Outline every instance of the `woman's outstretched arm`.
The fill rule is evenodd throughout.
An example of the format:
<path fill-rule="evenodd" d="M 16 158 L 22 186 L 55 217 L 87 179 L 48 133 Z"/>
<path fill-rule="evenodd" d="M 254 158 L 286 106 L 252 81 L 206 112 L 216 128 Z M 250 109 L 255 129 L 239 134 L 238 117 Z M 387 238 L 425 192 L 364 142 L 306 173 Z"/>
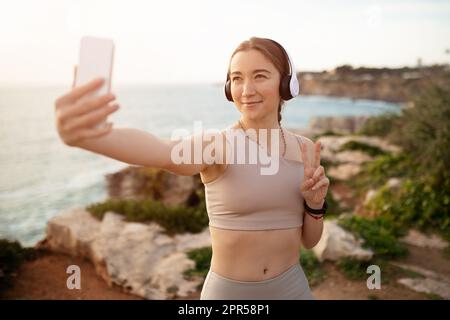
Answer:
<path fill-rule="evenodd" d="M 224 158 L 220 155 L 224 148 L 217 148 L 220 152 L 214 153 L 214 157 L 208 156 L 203 158 L 203 150 L 210 144 L 209 140 L 203 139 L 204 135 L 192 135 L 188 137 L 172 140 L 162 139 L 150 133 L 141 130 L 129 128 L 112 128 L 112 122 L 101 128 L 95 127 L 105 121 L 108 115 L 118 110 L 119 106 L 111 102 L 116 99 L 113 94 L 108 94 L 97 97 L 92 97 L 92 93 L 101 86 L 102 82 L 98 79 L 78 87 L 73 87 L 71 91 L 55 100 L 55 119 L 57 131 L 62 141 L 69 146 L 82 148 L 129 164 L 160 168 L 182 175 L 193 175 L 204 170 L 217 159 Z M 191 148 L 183 149 L 183 153 L 189 155 L 188 159 L 183 162 L 178 161 L 177 152 L 182 142 L 184 147 L 190 144 Z M 192 157 L 196 151 L 196 158 Z M 218 147 L 222 144 L 215 143 Z M 200 145 L 196 141 L 201 141 Z"/>
<path fill-rule="evenodd" d="M 181 145 L 182 141 L 178 140 L 162 139 L 151 133 L 137 129 L 129 128 L 113 128 L 109 133 L 103 136 L 91 139 L 86 139 L 74 146 L 97 153 L 120 161 L 134 165 L 159 168 L 181 175 L 194 175 L 204 170 L 208 165 L 204 158 L 200 163 L 195 164 L 192 156 L 194 149 L 195 140 L 200 141 L 202 135 L 193 135 L 183 138 L 184 144 L 190 144 L 190 148 L 185 150 L 190 153 L 188 163 L 178 163 L 175 147 Z M 202 147 L 198 149 L 203 155 L 203 150 L 207 143 L 203 140 Z"/>

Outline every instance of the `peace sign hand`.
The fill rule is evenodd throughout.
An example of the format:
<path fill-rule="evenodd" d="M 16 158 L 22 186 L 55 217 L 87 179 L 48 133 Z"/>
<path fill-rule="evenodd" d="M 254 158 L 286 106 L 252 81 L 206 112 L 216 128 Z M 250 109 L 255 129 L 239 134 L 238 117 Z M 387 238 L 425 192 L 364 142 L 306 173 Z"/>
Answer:
<path fill-rule="evenodd" d="M 325 175 L 324 167 L 320 165 L 320 157 L 321 145 L 319 141 L 314 144 L 314 159 L 309 159 L 306 143 L 301 142 L 301 152 L 304 165 L 304 179 L 300 187 L 300 190 L 307 204 L 314 209 L 321 208 L 329 187 L 330 181 Z"/>

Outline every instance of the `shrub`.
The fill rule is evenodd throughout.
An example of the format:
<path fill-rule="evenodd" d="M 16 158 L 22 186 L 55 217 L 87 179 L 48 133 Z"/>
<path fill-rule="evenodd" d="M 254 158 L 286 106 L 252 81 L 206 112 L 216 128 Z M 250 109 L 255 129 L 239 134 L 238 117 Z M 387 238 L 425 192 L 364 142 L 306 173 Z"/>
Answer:
<path fill-rule="evenodd" d="M 446 239 L 450 238 L 449 230 L 450 226 L 450 214 L 449 210 L 450 196 L 447 189 L 433 188 L 433 182 L 428 181 L 427 177 L 423 177 L 415 180 L 407 178 L 399 189 L 392 190 L 385 186 L 379 189 L 368 205 L 369 210 L 373 210 L 387 218 L 394 220 L 406 227 L 410 227 L 414 226 L 424 231 L 438 230 Z"/>
<path fill-rule="evenodd" d="M 310 285 L 310 286 L 314 286 L 324 280 L 326 275 L 320 263 L 312 250 L 300 250 L 300 262 Z"/>
<path fill-rule="evenodd" d="M 447 165 L 450 158 L 450 87 L 430 86 L 427 90 L 413 100 L 413 106 L 402 111 L 401 120 L 392 129 L 389 139 L 394 143 L 398 145 L 413 159 L 417 162 L 421 171 L 425 175 L 429 175 L 435 177 L 437 186 L 449 185 L 450 175 L 450 166 Z"/>
<path fill-rule="evenodd" d="M 404 153 L 396 156 L 389 155 L 383 156 L 373 162 L 367 164 L 361 175 L 351 183 L 363 189 L 370 185 L 375 188 L 383 185 L 390 176 L 403 177 L 407 180 L 399 191 L 381 190 L 376 199 L 374 207 L 382 212 L 391 214 L 408 223 L 415 223 L 420 227 L 428 226 L 432 228 L 437 228 L 446 238 L 450 238 L 448 229 L 450 217 L 450 167 L 448 163 L 450 156 L 450 88 L 432 84 L 426 90 L 413 97 L 409 107 L 403 109 L 399 116 L 387 115 L 372 119 L 375 128 L 384 128 L 370 131 L 370 120 L 363 132 L 377 132 L 387 136 L 391 143 L 395 143 L 401 147 Z"/>
<path fill-rule="evenodd" d="M 202 276 L 203 280 L 197 287 L 198 291 L 202 289 L 206 276 L 210 268 L 210 264 L 212 257 L 212 246 L 200 248 L 190 250 L 186 252 L 188 258 L 195 262 L 195 267 L 187 270 L 184 273 L 185 276 Z"/>
<path fill-rule="evenodd" d="M 195 263 L 195 268 L 187 270 L 185 273 L 187 275 L 198 275 L 206 277 L 210 267 L 210 263 L 212 258 L 212 249 L 211 245 L 206 247 L 200 248 L 190 250 L 186 253 L 189 259 L 193 260 Z"/>
<path fill-rule="evenodd" d="M 321 137 L 326 136 L 343 136 L 343 134 L 336 132 L 335 132 L 331 130 L 327 130 L 325 131 L 324 131 L 315 135 L 314 135 L 312 140 L 314 141 Z"/>
<path fill-rule="evenodd" d="M 336 201 L 333 196 L 330 188 L 327 193 L 326 198 L 325 196 L 328 205 L 328 209 L 326 215 L 323 217 L 326 219 L 334 218 L 338 216 L 343 213 L 344 209 L 340 206 L 340 202 Z"/>
<path fill-rule="evenodd" d="M 386 152 L 379 148 L 380 147 L 370 145 L 362 142 L 356 141 L 349 141 L 344 144 L 341 147 L 339 151 L 351 150 L 355 150 L 364 152 L 373 157 L 386 154 Z"/>
<path fill-rule="evenodd" d="M 391 177 L 420 177 L 421 172 L 417 170 L 417 165 L 404 153 L 394 155 L 390 154 L 383 155 L 369 162 L 363 163 L 360 173 L 352 179 L 348 181 L 348 184 L 355 189 L 358 195 L 361 195 L 370 189 L 382 187 Z"/>
<path fill-rule="evenodd" d="M 143 200 L 115 199 L 110 199 L 104 202 L 89 205 L 86 209 L 97 218 L 101 220 L 107 211 L 112 211 L 116 213 L 124 215 L 128 221 L 143 222 L 148 222 L 153 221 L 165 228 L 167 234 L 172 235 L 176 233 L 182 233 L 186 232 L 197 233 L 202 231 L 208 224 L 208 218 L 205 207 L 204 202 L 197 207 L 176 206 L 168 207 L 159 201 L 149 199 Z"/>
<path fill-rule="evenodd" d="M 354 280 L 359 280 L 365 279 L 369 276 L 366 272 L 367 268 L 371 263 L 364 261 L 360 261 L 354 258 L 348 257 L 342 257 L 337 261 L 336 265 L 341 272 L 348 278 Z"/>
<path fill-rule="evenodd" d="M 386 137 L 392 130 L 399 118 L 399 115 L 396 113 L 390 112 L 377 116 L 369 117 L 364 124 L 357 133 L 357 134 L 361 135 L 376 136 Z"/>
<path fill-rule="evenodd" d="M 5 239 L 0 239 L 0 290 L 8 288 L 11 284 L 11 280 L 15 273 L 23 262 L 28 260 L 32 260 L 36 258 L 36 252 L 34 248 L 23 248 L 18 241 L 12 241 Z"/>
<path fill-rule="evenodd" d="M 442 254 L 443 252 L 443 257 L 447 259 L 450 259 L 450 246 L 446 247 L 448 248 L 443 249 Z"/>
<path fill-rule="evenodd" d="M 387 284 L 393 281 L 396 283 L 397 279 L 406 277 L 411 278 L 424 278 L 421 274 L 395 266 L 385 259 L 381 257 L 376 257 L 368 261 L 360 261 L 354 258 L 348 257 L 344 257 L 339 259 L 336 265 L 341 272 L 348 278 L 352 280 L 367 280 L 367 279 L 371 273 L 367 273 L 367 268 L 371 265 L 375 265 L 379 267 L 381 272 L 381 284 Z"/>
<path fill-rule="evenodd" d="M 380 216 L 373 218 L 369 218 L 358 216 L 350 216 L 352 217 L 338 220 L 340 225 L 364 240 L 363 247 L 372 249 L 375 255 L 392 258 L 405 256 L 407 251 L 404 245 L 398 242 L 397 238 L 405 234 L 406 230 L 398 221 L 390 217 Z"/>

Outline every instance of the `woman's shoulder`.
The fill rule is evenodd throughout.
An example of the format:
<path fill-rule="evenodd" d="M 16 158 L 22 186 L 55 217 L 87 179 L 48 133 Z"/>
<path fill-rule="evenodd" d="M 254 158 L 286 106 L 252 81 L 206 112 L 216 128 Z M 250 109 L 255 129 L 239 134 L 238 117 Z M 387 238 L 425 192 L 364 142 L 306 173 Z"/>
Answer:
<path fill-rule="evenodd" d="M 285 133 L 290 137 L 291 149 L 295 151 L 295 155 L 291 155 L 296 159 L 301 162 L 303 162 L 303 158 L 301 155 L 302 150 L 301 149 L 301 143 L 305 143 L 306 144 L 309 157 L 313 157 L 314 143 L 310 138 L 295 132 L 289 130 L 285 130 Z M 288 149 L 289 151 L 289 147 L 288 145 Z"/>
<path fill-rule="evenodd" d="M 214 149 L 214 161 L 208 164 L 202 172 L 202 174 L 206 176 L 211 175 L 215 175 L 219 171 L 224 171 L 227 165 L 226 160 L 227 149 L 230 148 L 229 135 L 232 131 L 232 126 L 228 126 L 228 127 L 214 131 L 217 134 L 215 139 L 214 137 L 213 151 Z M 217 138 L 221 141 L 216 141 Z M 209 143 L 213 143 L 210 140 Z"/>
<path fill-rule="evenodd" d="M 312 140 L 309 138 L 305 136 L 295 132 L 291 130 L 283 129 L 289 136 L 294 138 L 300 143 L 305 143 L 308 145 L 312 145 L 314 144 Z"/>

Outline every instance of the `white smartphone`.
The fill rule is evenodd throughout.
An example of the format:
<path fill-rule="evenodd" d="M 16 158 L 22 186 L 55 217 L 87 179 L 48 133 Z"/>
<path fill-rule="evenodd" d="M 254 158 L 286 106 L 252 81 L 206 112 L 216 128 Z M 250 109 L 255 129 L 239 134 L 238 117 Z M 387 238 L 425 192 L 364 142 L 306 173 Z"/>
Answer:
<path fill-rule="evenodd" d="M 99 96 L 111 92 L 112 74 L 114 54 L 114 44 L 111 39 L 88 36 L 81 37 L 80 45 L 79 58 L 75 82 L 75 86 L 80 86 L 98 77 L 102 77 L 106 80 L 101 87 L 88 96 Z M 99 128 L 103 126 L 106 122 L 103 122 L 96 127 Z"/>

